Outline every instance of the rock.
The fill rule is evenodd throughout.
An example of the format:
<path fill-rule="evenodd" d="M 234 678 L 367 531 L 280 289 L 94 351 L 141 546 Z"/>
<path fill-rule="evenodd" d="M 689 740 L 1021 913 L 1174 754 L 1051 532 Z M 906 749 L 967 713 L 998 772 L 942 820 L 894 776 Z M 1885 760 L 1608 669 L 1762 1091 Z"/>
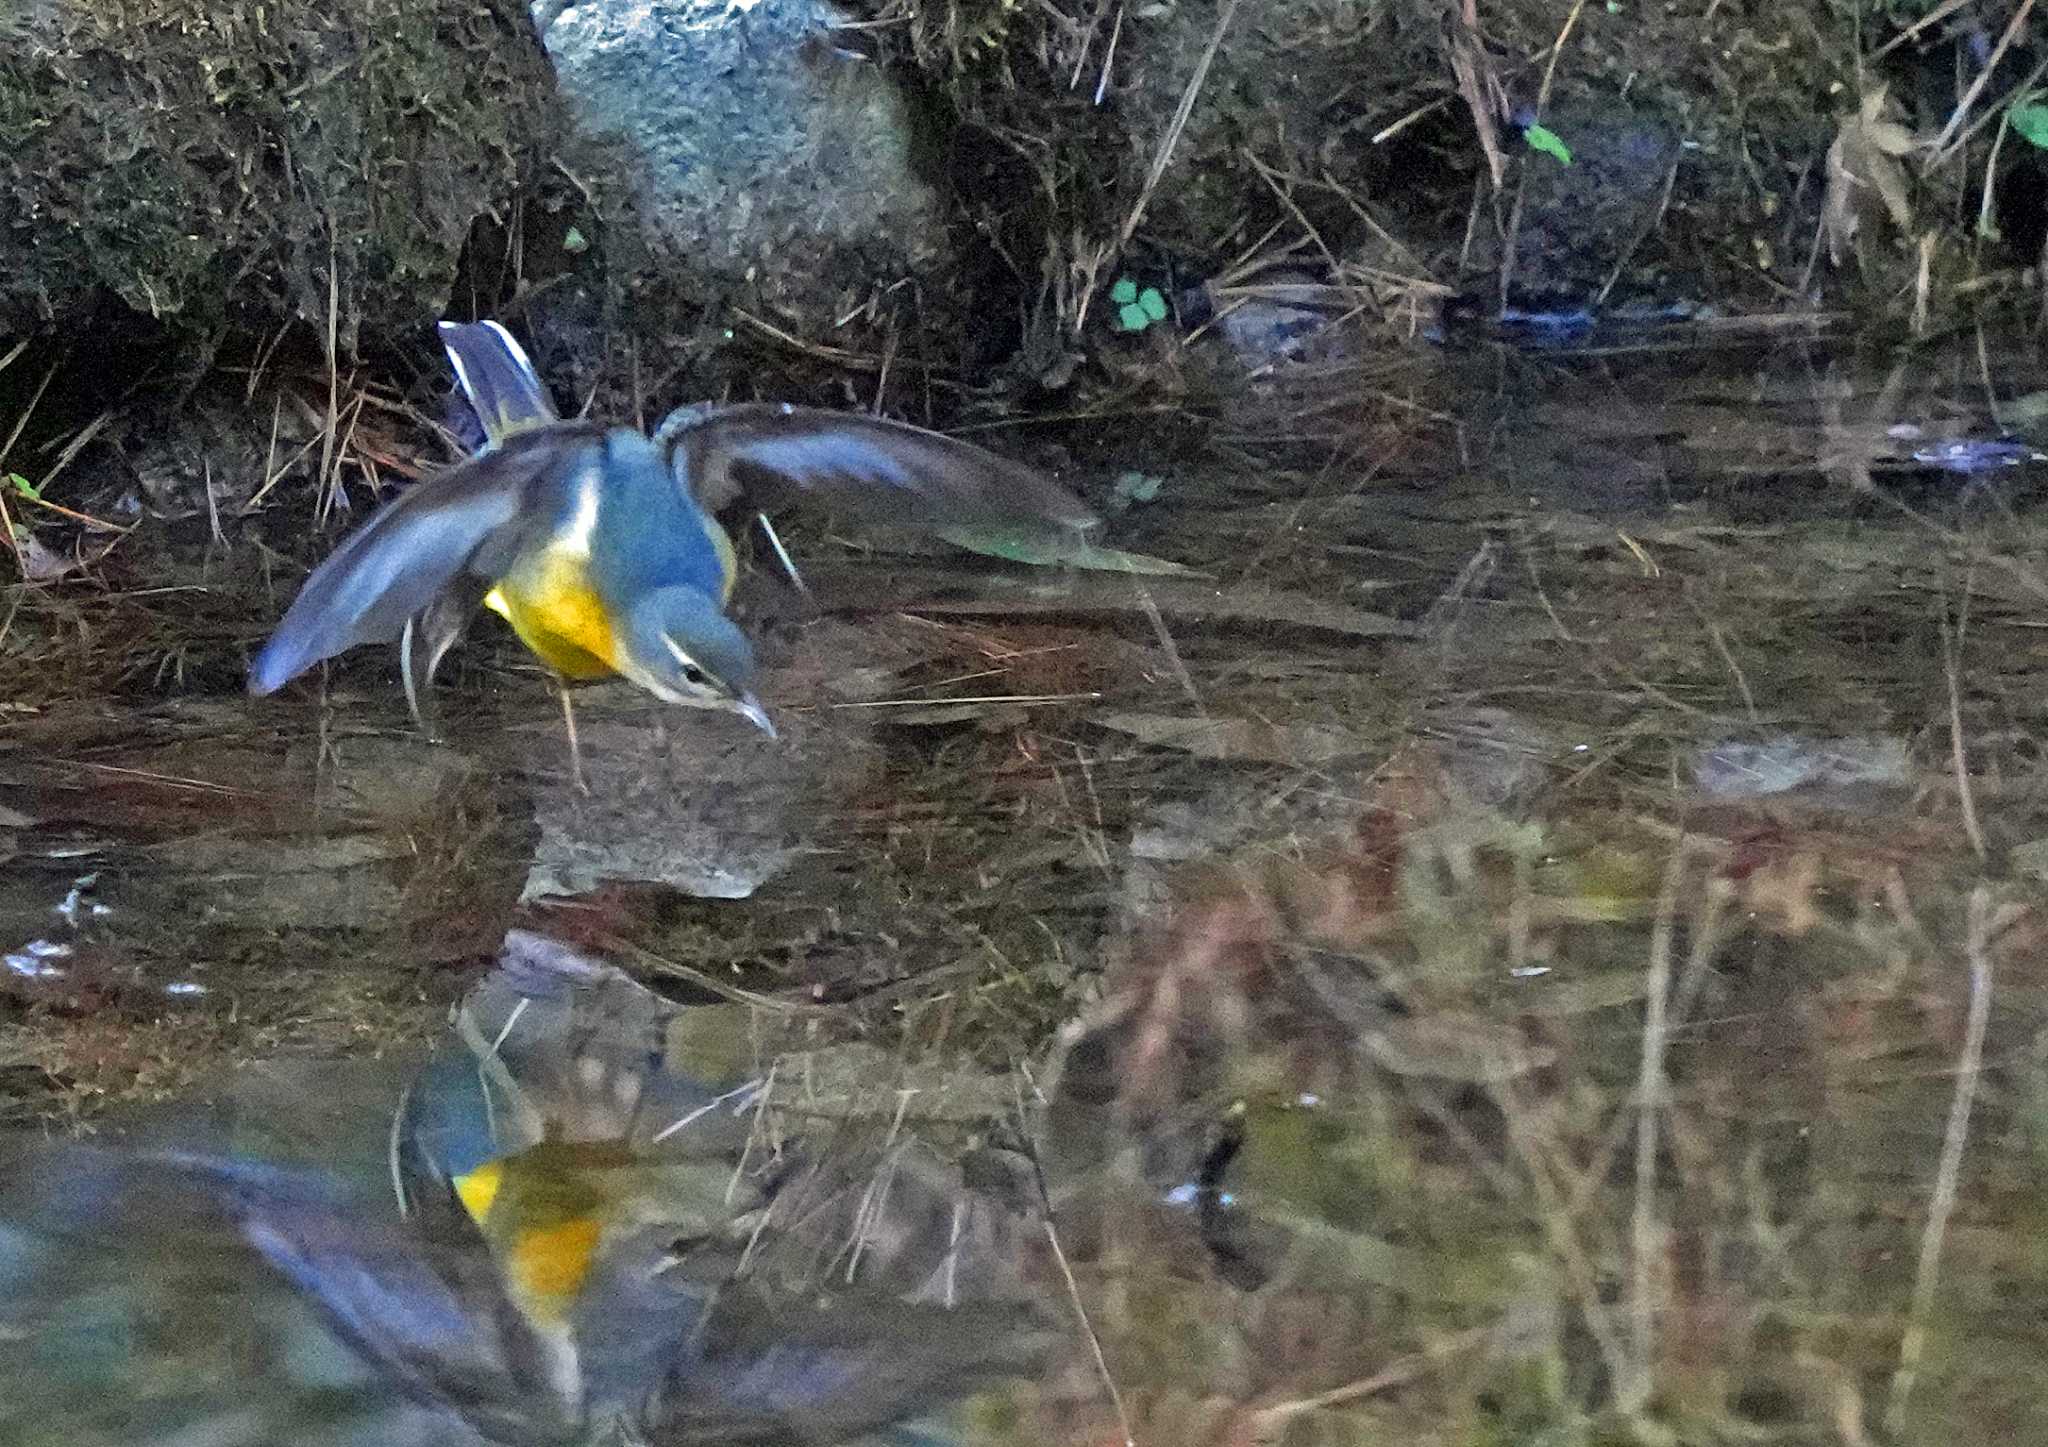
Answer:
<path fill-rule="evenodd" d="M 759 0 L 745 5 L 688 0 L 660 0 L 630 7 L 590 3 L 538 8 L 565 100 L 584 136 L 613 149 L 648 243 L 670 266 L 756 287 L 760 301 L 832 325 L 842 304 L 863 302 L 870 288 L 927 267 L 944 249 L 943 219 L 936 195 L 913 167 L 910 111 L 880 69 L 835 46 L 830 32 L 849 18 L 821 0 Z"/>
<path fill-rule="evenodd" d="M 535 803 L 541 835 L 521 899 L 584 895 L 608 883 L 660 883 L 702 898 L 742 899 L 783 869 L 802 841 L 792 814 L 802 811 L 804 768 L 791 769 L 788 755 L 735 716 L 661 705 L 623 683 L 588 687 L 577 694 L 578 732 L 587 794 L 574 787 L 566 771 L 568 750 L 559 728 L 536 735 L 535 764 L 543 779 Z M 791 736 L 786 747 L 800 749 L 804 742 Z"/>
<path fill-rule="evenodd" d="M 1781 733 L 1755 741 L 1725 739 L 1703 750 L 1693 763 L 1694 786 L 1702 798 L 1717 800 L 1757 799 L 1797 792 L 1810 800 L 1895 797 L 1913 788 L 1915 778 L 1906 741 L 1899 737 L 1875 736 L 1830 738 Z"/>
<path fill-rule="evenodd" d="M 813 843 L 813 825 L 862 784 L 876 763 L 871 710 L 800 711 L 779 707 L 781 697 L 816 698 L 821 691 L 844 702 L 872 696 L 880 679 L 851 675 L 836 689 L 822 682 L 844 672 L 847 660 L 873 656 L 874 645 L 852 624 L 827 619 L 807 629 L 788 667 L 772 668 L 763 688 L 781 737 L 769 741 L 738 716 L 663 704 L 623 681 L 580 688 L 575 695 L 586 794 L 572 786 L 561 728 L 543 726 L 532 736 L 532 760 L 538 783 L 534 807 L 541 835 L 521 899 L 584 895 L 612 883 L 654 883 L 703 899 L 745 899 Z"/>

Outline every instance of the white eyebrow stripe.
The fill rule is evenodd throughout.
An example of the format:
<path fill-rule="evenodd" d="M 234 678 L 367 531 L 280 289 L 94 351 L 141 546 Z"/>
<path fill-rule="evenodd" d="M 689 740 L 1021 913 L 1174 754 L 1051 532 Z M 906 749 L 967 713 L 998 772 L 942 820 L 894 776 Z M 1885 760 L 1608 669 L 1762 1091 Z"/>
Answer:
<path fill-rule="evenodd" d="M 661 638 L 664 644 L 679 663 L 687 667 L 701 667 L 692 656 L 685 651 L 670 635 L 664 633 Z"/>

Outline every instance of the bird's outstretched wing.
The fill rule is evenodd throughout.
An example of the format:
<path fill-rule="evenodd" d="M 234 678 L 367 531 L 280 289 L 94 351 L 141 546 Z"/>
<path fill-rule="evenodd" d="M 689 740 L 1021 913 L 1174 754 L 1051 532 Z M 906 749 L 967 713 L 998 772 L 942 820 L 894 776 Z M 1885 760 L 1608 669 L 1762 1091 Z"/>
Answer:
<path fill-rule="evenodd" d="M 511 437 L 503 446 L 454 467 L 411 489 L 353 534 L 314 571 L 251 666 L 247 683 L 252 694 L 269 694 L 316 663 L 360 644 L 399 640 L 408 620 L 433 606 L 466 572 L 491 581 L 531 528 L 546 525 L 548 490 L 565 484 L 582 450 L 601 436 L 595 428 L 559 422 L 548 428 Z"/>
<path fill-rule="evenodd" d="M 671 414 L 654 433 L 680 483 L 708 509 L 717 513 L 743 497 L 750 510 L 766 511 L 807 499 L 864 522 L 923 529 L 992 524 L 1086 529 L 1098 519 L 1075 495 L 1037 470 L 957 439 L 887 419 L 790 405 L 759 403 L 687 406 Z"/>
<path fill-rule="evenodd" d="M 486 450 L 502 445 L 510 436 L 560 421 L 559 414 L 523 349 L 503 325 L 486 319 L 475 323 L 438 322 L 438 331 L 459 384 L 485 431 Z"/>
<path fill-rule="evenodd" d="M 1009 1378 L 1041 1376 L 1057 1339 L 1040 1312 L 1019 1303 L 972 1303 L 950 1308 L 868 1298 L 822 1306 L 729 1288 L 695 1336 L 694 1349 L 674 1357 L 657 1392 L 648 1397 L 638 1427 L 646 1441 L 662 1447 L 823 1447 L 878 1431 Z"/>
<path fill-rule="evenodd" d="M 553 1444 L 568 1439 L 582 1411 L 573 1389 L 555 1379 L 549 1352 L 504 1292 L 481 1237 L 435 1242 L 353 1205 L 317 1176 L 230 1157 L 164 1151 L 141 1161 L 186 1177 L 215 1199 L 254 1251 L 313 1303 L 335 1332 L 410 1399 L 454 1411 L 495 1442 Z"/>

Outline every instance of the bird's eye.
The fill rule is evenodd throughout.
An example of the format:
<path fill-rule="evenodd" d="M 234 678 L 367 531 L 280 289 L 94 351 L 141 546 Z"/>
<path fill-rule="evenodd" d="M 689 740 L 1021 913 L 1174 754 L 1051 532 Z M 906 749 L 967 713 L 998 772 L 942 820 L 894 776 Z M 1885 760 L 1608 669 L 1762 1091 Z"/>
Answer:
<path fill-rule="evenodd" d="M 712 676 L 694 661 L 687 650 L 671 636 L 664 635 L 662 640 L 677 663 L 679 676 L 689 685 L 699 688 L 712 687 Z"/>

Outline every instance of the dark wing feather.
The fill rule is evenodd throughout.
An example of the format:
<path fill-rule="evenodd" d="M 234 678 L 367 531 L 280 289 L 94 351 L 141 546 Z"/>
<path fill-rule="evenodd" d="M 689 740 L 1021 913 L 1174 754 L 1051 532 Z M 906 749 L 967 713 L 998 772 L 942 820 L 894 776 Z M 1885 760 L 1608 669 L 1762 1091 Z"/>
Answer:
<path fill-rule="evenodd" d="M 485 430 L 487 446 L 499 446 L 514 434 L 558 422 L 559 414 L 521 346 L 500 323 L 488 320 L 465 324 L 442 321 L 437 328 L 460 387 Z"/>
<path fill-rule="evenodd" d="M 504 447 L 458 465 L 407 492 L 343 542 L 312 574 L 251 666 L 248 689 L 258 695 L 271 693 L 312 665 L 360 644 L 398 640 L 408 619 L 433 605 L 466 571 L 493 582 L 532 526 L 544 526 L 551 515 L 544 493 L 567 473 L 564 463 L 597 434 L 578 424 L 563 424 L 511 438 Z"/>
<path fill-rule="evenodd" d="M 547 1389 L 545 1350 L 502 1288 L 483 1239 L 472 1231 L 464 1240 L 431 1241 L 334 1192 L 323 1179 L 250 1161 L 183 1152 L 164 1152 L 147 1159 L 186 1176 L 214 1196 L 258 1255 L 313 1304 L 335 1333 L 406 1396 L 422 1404 L 456 1411 L 495 1442 L 551 1444 L 564 1440 L 572 1427 L 574 1406 Z"/>
<path fill-rule="evenodd" d="M 870 1298 L 823 1307 L 729 1290 L 697 1337 L 697 1352 L 677 1359 L 643 1409 L 639 1431 L 657 1447 L 821 1447 L 873 1433 L 1010 1378 L 1042 1376 L 1057 1339 L 1039 1312 L 1022 1304 L 980 1302 L 950 1308 Z"/>
<path fill-rule="evenodd" d="M 717 513 L 744 495 L 749 509 L 767 510 L 808 499 L 865 522 L 927 529 L 974 524 L 1023 524 L 1086 528 L 1098 520 L 1073 494 L 1037 470 L 962 441 L 910 425 L 864 415 L 776 404 L 689 406 L 670 415 L 654 436 L 657 444 L 670 449 L 671 467 L 705 507 Z"/>

